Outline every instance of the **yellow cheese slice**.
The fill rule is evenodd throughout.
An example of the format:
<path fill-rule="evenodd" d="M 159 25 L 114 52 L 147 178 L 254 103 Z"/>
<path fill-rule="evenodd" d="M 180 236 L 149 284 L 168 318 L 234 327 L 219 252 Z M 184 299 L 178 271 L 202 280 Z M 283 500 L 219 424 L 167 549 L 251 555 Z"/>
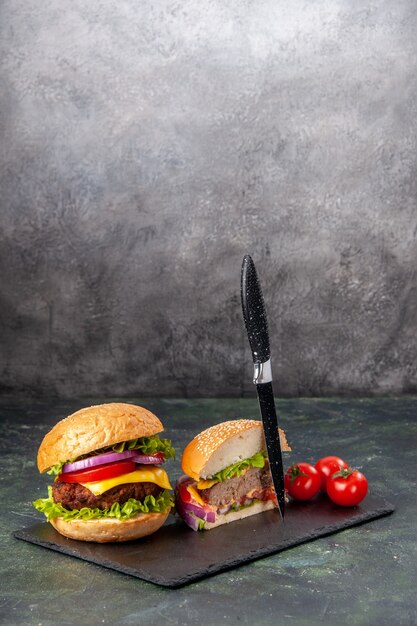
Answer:
<path fill-rule="evenodd" d="M 195 501 L 199 503 L 200 505 L 205 506 L 206 506 L 206 504 L 199 494 L 197 489 L 192 485 L 188 485 L 187 488 L 187 489 Z"/>
<path fill-rule="evenodd" d="M 218 482 L 217 480 L 199 480 L 196 485 L 198 489 L 207 489 L 212 487 L 212 486 Z"/>
<path fill-rule="evenodd" d="M 114 478 L 107 479 L 100 481 L 81 483 L 82 485 L 91 491 L 94 495 L 98 496 L 112 488 L 121 484 L 147 482 L 155 483 L 162 488 L 167 489 L 172 489 L 167 473 L 161 468 L 153 466 L 146 468 L 146 466 L 142 466 L 142 467 L 133 471 Z"/>

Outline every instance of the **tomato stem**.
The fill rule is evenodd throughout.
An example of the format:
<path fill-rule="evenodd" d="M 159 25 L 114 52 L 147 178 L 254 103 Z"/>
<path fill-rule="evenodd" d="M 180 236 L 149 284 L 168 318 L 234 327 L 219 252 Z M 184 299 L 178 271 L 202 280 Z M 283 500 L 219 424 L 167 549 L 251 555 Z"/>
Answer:
<path fill-rule="evenodd" d="M 332 475 L 331 478 L 341 477 L 342 478 L 346 479 L 352 474 L 354 470 L 350 467 L 346 468 L 340 468 L 340 470 Z"/>
<path fill-rule="evenodd" d="M 301 476 L 308 477 L 308 474 L 304 473 L 297 464 L 293 464 L 288 470 L 287 473 L 291 478 L 291 484 L 293 483 L 296 478 Z"/>

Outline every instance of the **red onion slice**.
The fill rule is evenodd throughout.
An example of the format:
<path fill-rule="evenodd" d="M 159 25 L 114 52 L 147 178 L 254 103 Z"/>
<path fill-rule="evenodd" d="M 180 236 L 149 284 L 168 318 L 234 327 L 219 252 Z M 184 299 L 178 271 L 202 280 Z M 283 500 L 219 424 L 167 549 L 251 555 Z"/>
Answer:
<path fill-rule="evenodd" d="M 136 451 L 114 452 L 112 451 L 89 457 L 72 463 L 63 464 L 62 473 L 65 473 L 97 466 L 122 460 L 131 458 L 136 455 Z"/>
<path fill-rule="evenodd" d="M 135 454 L 130 460 L 132 460 L 136 462 L 136 463 L 161 465 L 164 461 L 164 459 L 158 456 L 146 455 Z"/>
<path fill-rule="evenodd" d="M 62 469 L 62 473 L 67 473 L 84 469 L 128 459 L 140 464 L 152 464 L 159 465 L 163 463 L 164 459 L 159 456 L 145 455 L 139 454 L 137 450 L 129 450 L 121 452 L 116 452 L 112 451 L 89 457 L 85 459 L 65 464 Z"/>
<path fill-rule="evenodd" d="M 182 508 L 186 511 L 194 514 L 202 519 L 206 521 L 213 522 L 215 521 L 215 512 L 208 509 L 204 509 L 200 506 L 189 503 L 182 502 Z"/>
<path fill-rule="evenodd" d="M 199 524 L 199 520 L 211 522 L 215 522 L 216 516 L 213 511 L 207 511 L 201 508 L 177 500 L 176 509 L 181 518 L 194 530 L 198 530 Z"/>
<path fill-rule="evenodd" d="M 194 528 L 194 522 L 193 525 L 189 524 L 189 520 L 190 516 L 193 520 L 196 520 L 194 516 L 208 522 L 214 522 L 216 518 L 216 513 L 210 509 L 202 507 L 196 504 L 184 502 L 180 497 L 177 493 L 176 508 L 179 514 L 184 520 L 189 525 L 196 530 L 198 529 L 198 518 L 196 522 L 197 528 Z"/>
<path fill-rule="evenodd" d="M 199 522 L 198 518 L 193 515 L 194 514 L 189 513 L 180 506 L 177 503 L 176 509 L 178 513 L 184 522 L 191 528 L 196 531 L 198 531 L 199 523 Z"/>
<path fill-rule="evenodd" d="M 194 498 L 192 502 L 185 502 L 181 497 L 179 487 L 185 483 L 193 484 L 193 482 L 188 475 L 183 475 L 177 480 L 176 499 L 176 507 L 180 515 L 182 511 L 189 515 L 190 513 L 195 515 L 205 521 L 214 522 L 216 518 L 216 513 L 209 506 L 205 507 L 194 501 Z"/>

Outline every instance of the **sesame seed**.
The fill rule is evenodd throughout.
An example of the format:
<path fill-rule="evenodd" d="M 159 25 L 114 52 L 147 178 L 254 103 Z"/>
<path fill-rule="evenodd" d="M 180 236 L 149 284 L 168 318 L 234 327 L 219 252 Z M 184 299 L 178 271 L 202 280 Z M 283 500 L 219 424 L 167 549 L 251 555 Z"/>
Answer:
<path fill-rule="evenodd" d="M 201 454 L 207 457 L 211 455 L 217 448 L 219 439 L 225 440 L 241 432 L 252 428 L 261 426 L 261 422 L 256 420 L 244 419 L 239 419 L 237 420 L 232 420 L 217 424 L 208 428 L 195 437 L 196 443 L 196 450 Z"/>

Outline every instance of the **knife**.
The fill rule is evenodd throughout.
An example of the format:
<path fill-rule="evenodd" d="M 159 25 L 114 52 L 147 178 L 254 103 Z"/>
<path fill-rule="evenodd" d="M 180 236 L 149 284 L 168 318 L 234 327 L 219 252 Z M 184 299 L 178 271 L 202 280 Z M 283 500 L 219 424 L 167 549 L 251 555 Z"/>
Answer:
<path fill-rule="evenodd" d="M 243 260 L 241 274 L 241 296 L 243 316 L 251 348 L 254 366 L 254 376 L 253 381 L 256 386 L 266 443 L 268 458 L 274 487 L 278 502 L 279 512 L 283 520 L 285 512 L 284 477 L 282 457 L 277 417 L 273 393 L 269 338 L 266 312 L 260 284 L 254 263 L 250 255 L 245 255 Z"/>

